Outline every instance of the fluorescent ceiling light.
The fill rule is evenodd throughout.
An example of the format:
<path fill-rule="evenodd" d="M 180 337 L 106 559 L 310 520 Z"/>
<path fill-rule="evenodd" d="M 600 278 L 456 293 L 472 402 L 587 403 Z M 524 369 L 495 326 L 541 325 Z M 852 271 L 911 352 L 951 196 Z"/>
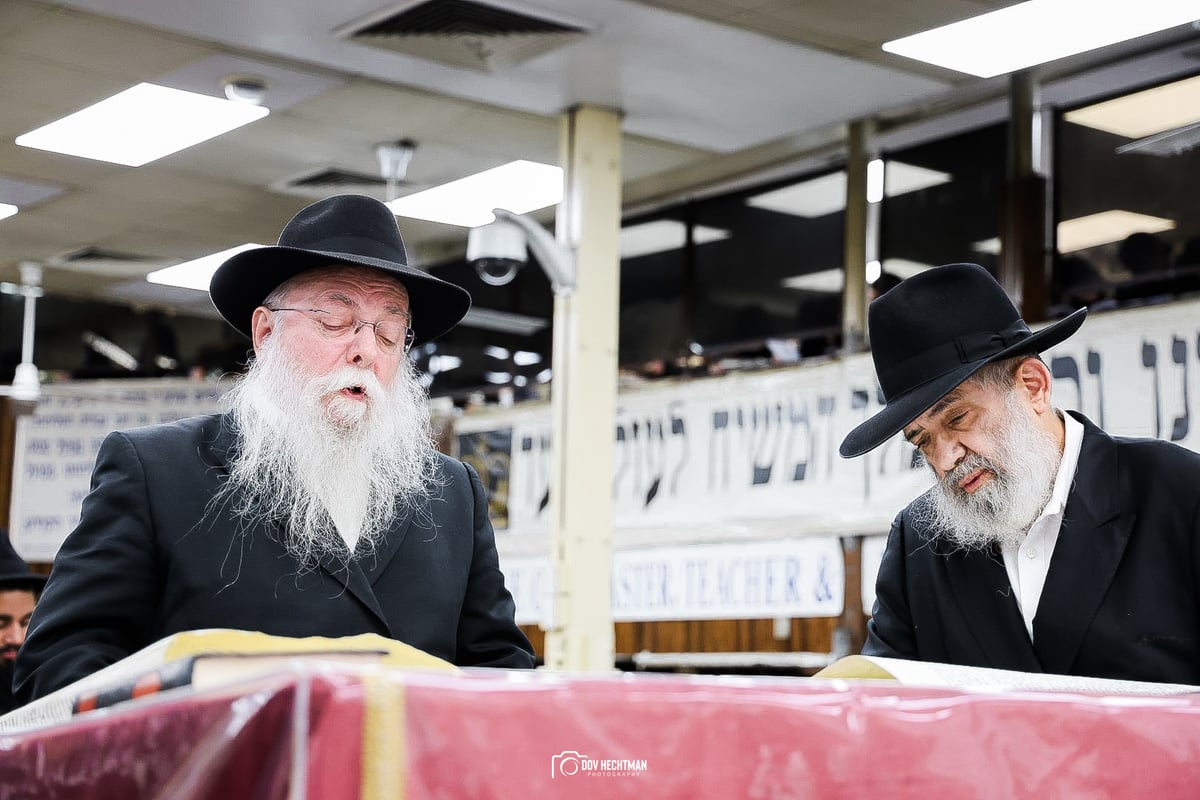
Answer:
<path fill-rule="evenodd" d="M 145 83 L 141 83 L 96 104 L 17 137 L 16 144 L 49 151 L 136 167 L 225 133 L 267 115 L 269 109 L 201 94 Z"/>
<path fill-rule="evenodd" d="M 520 335 L 531 335 L 548 326 L 548 320 L 541 318 L 473 306 L 459 324 L 478 328 Z"/>
<path fill-rule="evenodd" d="M 846 173 L 842 171 L 776 189 L 749 198 L 745 201 L 750 206 L 781 213 L 808 218 L 820 217 L 832 213 L 841 211 L 845 208 L 847 182 Z"/>
<path fill-rule="evenodd" d="M 541 354 L 535 352 L 518 350 L 513 355 L 514 364 L 518 366 L 529 366 L 541 363 L 542 359 Z"/>
<path fill-rule="evenodd" d="M 173 266 L 151 272 L 146 275 L 146 280 L 153 283 L 175 286 L 207 292 L 212 275 L 225 260 L 238 253 L 265 246 L 254 243 L 247 243 L 232 248 Z"/>
<path fill-rule="evenodd" d="M 814 272 L 781 279 L 781 285 L 786 288 L 809 291 L 837 293 L 842 291 L 844 286 L 844 270 L 839 268 L 821 270 Z M 881 262 L 875 261 L 869 262 L 867 266 L 867 283 L 871 283 L 879 277 L 879 271 L 890 272 L 903 280 L 933 267 L 932 265 L 899 258 L 887 258 Z M 874 277 L 870 276 L 874 271 Z"/>
<path fill-rule="evenodd" d="M 844 284 L 844 270 L 839 269 L 825 269 L 801 275 L 788 277 L 781 280 L 781 285 L 786 288 L 819 292 L 841 292 Z"/>
<path fill-rule="evenodd" d="M 685 245 L 687 231 L 684 223 L 674 220 L 662 219 L 621 228 L 619 239 L 619 254 L 621 259 L 633 258 L 649 254 L 682 249 Z M 693 228 L 693 243 L 699 244 L 726 239 L 730 236 L 730 231 L 696 224 Z"/>
<path fill-rule="evenodd" d="M 396 215 L 467 227 L 475 227 L 495 221 L 493 209 L 502 208 L 519 215 L 560 203 L 563 192 L 563 172 L 560 167 L 524 160 L 519 160 L 391 201 L 387 204 Z"/>
<path fill-rule="evenodd" d="M 814 218 L 845 210 L 847 187 L 846 173 L 841 171 L 774 190 L 748 198 L 746 202 L 750 206 L 801 217 Z M 951 174 L 897 161 L 885 161 L 881 177 L 878 167 L 870 167 L 876 160 L 868 164 L 868 202 L 877 202 L 880 195 L 880 176 L 882 180 L 882 196 L 893 197 L 951 182 Z"/>
<path fill-rule="evenodd" d="M 893 197 L 951 182 L 952 176 L 948 173 L 896 161 L 885 161 L 885 193 L 887 197 Z"/>
<path fill-rule="evenodd" d="M 462 363 L 462 359 L 456 356 L 450 355 L 436 354 L 429 357 L 428 370 L 429 374 L 439 374 L 447 372 L 460 367 Z"/>
<path fill-rule="evenodd" d="M 999 237 L 992 237 L 992 238 L 976 242 L 972 244 L 972 249 L 977 252 L 992 255 L 1000 255 L 1001 243 Z"/>
<path fill-rule="evenodd" d="M 893 274 L 902 279 L 906 279 L 914 275 L 927 270 L 933 268 L 933 265 L 899 258 L 889 258 L 883 260 L 882 267 L 883 271 Z"/>
<path fill-rule="evenodd" d="M 1060 222 L 1057 229 L 1058 251 L 1064 254 L 1122 240 L 1132 233 L 1140 231 L 1154 233 L 1175 229 L 1175 221 L 1121 210 L 1110 210 Z M 1001 244 L 997 236 L 989 239 L 976 242 L 971 246 L 974 251 L 991 255 L 1000 255 Z"/>
<path fill-rule="evenodd" d="M 1068 112 L 1063 117 L 1069 122 L 1134 139 L 1182 127 L 1200 121 L 1200 75 Z"/>
<path fill-rule="evenodd" d="M 4 219 L 16 215 L 18 212 L 18 207 L 15 205 L 4 203 L 0 203 L 0 219 Z"/>
<path fill-rule="evenodd" d="M 1196 0 L 1140 0 L 1134 4 L 1126 0 L 1029 0 L 1025 2 L 882 44 L 882 48 L 888 52 L 985 78 L 1010 72 L 1192 22 L 1197 18 Z"/>
<path fill-rule="evenodd" d="M 1121 210 L 1110 210 L 1060 222 L 1057 229 L 1058 251 L 1063 254 L 1069 253 L 1104 244 L 1120 241 L 1135 232 L 1156 233 L 1174 229 L 1176 222 L 1172 220 Z"/>
<path fill-rule="evenodd" d="M 885 172 L 883 159 L 876 158 L 867 163 L 867 180 L 866 199 L 868 203 L 878 203 L 884 198 Z"/>

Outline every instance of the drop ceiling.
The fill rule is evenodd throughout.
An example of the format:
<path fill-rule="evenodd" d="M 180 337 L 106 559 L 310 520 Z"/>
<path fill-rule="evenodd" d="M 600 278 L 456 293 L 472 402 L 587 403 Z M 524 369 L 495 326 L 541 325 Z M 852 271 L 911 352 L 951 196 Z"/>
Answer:
<path fill-rule="evenodd" d="M 145 284 L 143 273 L 250 241 L 272 242 L 283 222 L 315 196 L 303 180 L 328 169 L 350 174 L 348 189 L 382 194 L 379 181 L 354 186 L 352 176 L 379 176 L 374 145 L 403 138 L 417 142 L 401 193 L 452 180 L 520 158 L 557 164 L 560 114 L 578 102 L 622 109 L 625 202 L 634 203 L 692 190 L 795 155 L 853 118 L 937 104 L 941 97 L 973 90 L 1003 92 L 1003 78 L 986 82 L 883 53 L 881 42 L 1010 4 L 980 0 L 642 0 L 544 0 L 540 3 L 486 3 L 516 15 L 550 20 L 577 31 L 532 48 L 499 36 L 485 53 L 468 36 L 446 44 L 459 49 L 457 65 L 421 49 L 366 41 L 353 32 L 420 4 L 371 0 L 204 0 L 198 3 L 155 0 L 3 0 L 0 15 L 0 202 L 17 203 L 21 213 L 0 221 L 0 280 L 15 280 L 22 260 L 43 262 L 47 293 L 102 299 L 202 315 L 211 313 L 204 293 Z M 222 76 L 246 73 L 267 78 L 269 117 L 141 167 L 126 167 L 19 147 L 12 141 L 19 135 L 143 81 L 220 96 Z M 431 265 L 463 251 L 466 229 L 403 218 L 400 225 L 417 263 Z M 481 53 L 479 63 L 467 66 L 471 52 Z"/>

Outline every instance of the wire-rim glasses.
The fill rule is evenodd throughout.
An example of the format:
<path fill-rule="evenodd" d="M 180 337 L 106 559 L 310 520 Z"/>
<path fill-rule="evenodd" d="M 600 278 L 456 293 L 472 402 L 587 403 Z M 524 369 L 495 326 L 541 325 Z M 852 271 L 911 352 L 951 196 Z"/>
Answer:
<path fill-rule="evenodd" d="M 356 318 L 349 309 L 342 311 L 332 311 L 324 309 L 310 308 L 267 307 L 271 312 L 289 311 L 302 313 L 317 324 L 318 330 L 330 339 L 338 339 L 351 335 L 356 335 L 365 325 L 373 328 L 377 343 L 381 350 L 392 352 L 402 347 L 402 351 L 407 353 L 413 345 L 415 334 L 407 318 L 386 318 L 375 323 Z"/>

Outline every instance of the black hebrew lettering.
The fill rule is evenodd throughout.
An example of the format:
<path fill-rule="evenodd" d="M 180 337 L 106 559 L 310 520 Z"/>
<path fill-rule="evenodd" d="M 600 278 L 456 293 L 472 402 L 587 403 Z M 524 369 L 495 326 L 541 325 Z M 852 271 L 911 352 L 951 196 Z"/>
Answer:
<path fill-rule="evenodd" d="M 713 411 L 712 424 L 712 434 L 709 447 L 708 486 L 710 491 L 719 488 L 727 488 L 729 483 L 730 415 L 727 410 Z"/>
<path fill-rule="evenodd" d="M 669 409 L 671 415 L 670 424 L 671 437 L 680 437 L 676 440 L 680 443 L 678 462 L 672 473 L 670 489 L 672 495 L 676 495 L 678 491 L 678 482 L 688 459 L 688 439 L 683 418 L 679 413 L 680 402 L 676 401 L 670 404 Z"/>
<path fill-rule="evenodd" d="M 646 426 L 647 435 L 646 440 L 646 448 L 648 467 L 649 472 L 652 476 L 650 486 L 646 492 L 644 506 L 649 506 L 658 494 L 665 468 L 665 439 L 663 435 L 663 427 L 660 421 L 647 421 Z M 656 434 L 659 444 L 659 457 L 654 457 L 654 449 L 653 440 Z"/>
<path fill-rule="evenodd" d="M 1171 441 L 1179 441 L 1186 437 L 1189 428 L 1190 414 L 1188 387 L 1187 360 L 1187 349 L 1185 340 L 1175 335 L 1172 341 L 1172 361 L 1182 369 L 1182 414 L 1173 419 Z"/>
<path fill-rule="evenodd" d="M 1060 400 L 1059 406 L 1072 407 L 1082 412 L 1084 408 L 1084 399 L 1079 366 L 1074 356 L 1056 356 L 1051 360 L 1050 367 L 1053 378 L 1061 385 L 1061 381 L 1069 381 L 1074 385 L 1076 397 L 1073 405 Z"/>
<path fill-rule="evenodd" d="M 1086 362 L 1087 373 L 1095 379 L 1097 403 L 1097 416 L 1096 421 L 1099 427 L 1103 429 L 1105 425 L 1104 402 L 1104 394 L 1102 389 L 1101 374 L 1101 356 L 1099 352 L 1089 348 L 1087 355 Z"/>
<path fill-rule="evenodd" d="M 790 425 L 785 452 L 786 456 L 793 465 L 791 480 L 795 482 L 804 481 L 807 475 L 807 468 L 811 455 L 812 429 L 807 402 L 802 399 L 794 399 L 789 402 L 789 419 Z M 804 436 L 802 441 L 805 446 L 800 447 L 797 455 L 793 457 L 796 439 L 802 432 Z"/>
<path fill-rule="evenodd" d="M 833 440 L 833 431 L 832 418 L 836 407 L 835 396 L 827 395 L 818 398 L 818 416 L 826 418 L 821 426 L 825 434 L 824 450 L 824 458 L 825 474 L 828 475 L 832 473 L 835 444 Z"/>
<path fill-rule="evenodd" d="M 1161 412 L 1161 393 L 1157 362 L 1157 346 L 1151 342 L 1143 340 L 1141 356 L 1143 368 L 1153 369 L 1153 397 L 1155 422 L 1154 427 L 1154 438 L 1160 438 L 1162 429 Z"/>

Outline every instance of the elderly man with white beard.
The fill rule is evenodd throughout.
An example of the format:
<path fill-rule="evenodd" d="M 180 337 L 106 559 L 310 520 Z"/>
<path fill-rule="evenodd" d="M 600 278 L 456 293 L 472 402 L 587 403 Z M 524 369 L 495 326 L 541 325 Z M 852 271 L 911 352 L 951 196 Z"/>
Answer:
<path fill-rule="evenodd" d="M 61 547 L 14 672 L 19 697 L 41 697 L 173 633 L 204 628 L 236 628 L 283 636 L 341 636 L 377 632 L 460 665 L 526 668 L 535 664 L 530 645 L 514 621 L 514 603 L 503 582 L 482 484 L 472 467 L 435 451 L 427 398 L 407 350 L 449 331 L 471 306 L 467 292 L 409 265 L 395 217 L 385 205 L 369 197 L 348 195 L 328 198 L 303 209 L 285 226 L 277 245 L 236 254 L 215 272 L 209 289 L 213 304 L 229 323 L 250 337 L 256 355 L 243 379 L 225 395 L 226 413 L 110 434 L 101 447 L 79 524 Z"/>
<path fill-rule="evenodd" d="M 869 305 L 869 323 L 873 360 L 886 406 L 846 435 L 839 452 L 846 458 L 865 454 L 900 432 L 915 446 L 937 480 L 933 488 L 904 508 L 894 520 L 877 578 L 876 598 L 864 654 L 1023 671 L 1200 685 L 1200 473 L 1200 455 L 1165 441 L 1111 437 L 1077 412 L 1060 410 L 1051 403 L 1052 374 L 1038 354 L 1071 336 L 1082 324 L 1086 308 L 1036 332 L 1031 331 L 999 284 L 977 264 L 952 264 L 914 275 Z"/>

